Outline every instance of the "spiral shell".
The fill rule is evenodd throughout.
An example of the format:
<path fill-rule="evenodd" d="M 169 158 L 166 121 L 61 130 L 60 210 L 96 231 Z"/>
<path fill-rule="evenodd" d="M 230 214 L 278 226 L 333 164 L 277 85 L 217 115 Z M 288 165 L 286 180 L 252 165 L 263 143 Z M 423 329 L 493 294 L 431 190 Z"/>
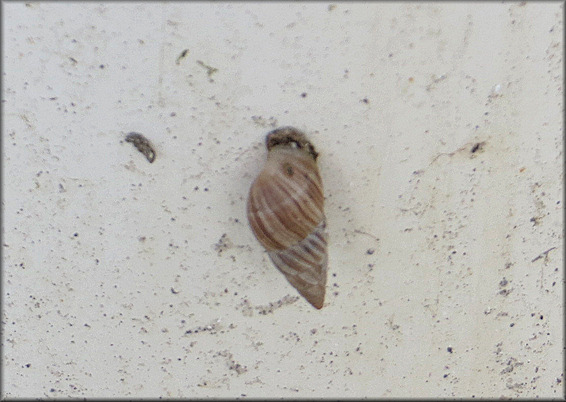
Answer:
<path fill-rule="evenodd" d="M 269 155 L 262 171 L 251 186 L 247 206 L 248 219 L 254 235 L 267 251 L 270 258 L 277 268 L 308 302 L 318 309 L 322 308 L 324 301 L 327 272 L 327 242 L 326 221 L 324 213 L 324 199 L 322 182 L 316 162 L 318 154 L 304 134 L 292 127 L 284 127 L 269 132 L 265 140 Z"/>

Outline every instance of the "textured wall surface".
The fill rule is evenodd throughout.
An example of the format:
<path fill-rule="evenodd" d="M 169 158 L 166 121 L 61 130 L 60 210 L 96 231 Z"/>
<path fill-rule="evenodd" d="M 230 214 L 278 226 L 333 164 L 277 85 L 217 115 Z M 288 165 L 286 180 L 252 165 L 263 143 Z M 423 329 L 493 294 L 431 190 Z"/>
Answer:
<path fill-rule="evenodd" d="M 2 397 L 357 397 L 564 397 L 563 290 L 563 3 L 153 3 L 9 3 L 3 3 L 3 129 Z M 248 228 L 245 211 L 248 188 L 265 160 L 264 135 L 275 126 L 292 125 L 307 132 L 320 153 L 319 163 L 325 185 L 330 264 L 325 307 L 318 312 L 304 301 L 272 265 Z M 123 138 L 131 131 L 142 133 L 155 145 L 156 159 L 152 164 Z"/>

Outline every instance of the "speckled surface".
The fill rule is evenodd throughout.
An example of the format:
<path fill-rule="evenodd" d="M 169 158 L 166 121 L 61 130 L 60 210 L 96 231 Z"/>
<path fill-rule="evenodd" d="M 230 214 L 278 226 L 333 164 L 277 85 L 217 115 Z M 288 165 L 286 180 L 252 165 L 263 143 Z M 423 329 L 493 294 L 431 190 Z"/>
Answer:
<path fill-rule="evenodd" d="M 119 397 L 366 397 L 560 398 L 564 396 L 563 346 L 563 3 L 225 3 L 4 3 L 3 7 L 3 146 L 2 398 Z M 265 160 L 264 136 L 273 126 L 292 125 L 306 132 L 317 147 L 326 196 L 330 258 L 326 305 L 319 312 L 306 303 L 274 268 L 246 225 L 245 204 L 249 186 Z M 124 137 L 130 132 L 142 133 L 151 143 L 157 156 L 152 164 Z"/>

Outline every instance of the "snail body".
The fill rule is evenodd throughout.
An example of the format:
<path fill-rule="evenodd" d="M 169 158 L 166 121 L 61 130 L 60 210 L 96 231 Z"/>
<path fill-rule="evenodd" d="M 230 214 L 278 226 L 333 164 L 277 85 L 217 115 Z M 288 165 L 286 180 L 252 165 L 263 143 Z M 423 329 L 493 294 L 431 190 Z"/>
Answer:
<path fill-rule="evenodd" d="M 282 127 L 267 134 L 266 141 L 268 156 L 262 171 L 251 186 L 247 206 L 247 213 L 250 226 L 255 236 L 267 251 L 271 260 L 277 268 L 307 301 L 318 309 L 322 308 L 324 301 L 327 272 L 327 238 L 323 188 L 321 178 L 316 161 L 318 155 L 304 134 L 292 127 Z"/>

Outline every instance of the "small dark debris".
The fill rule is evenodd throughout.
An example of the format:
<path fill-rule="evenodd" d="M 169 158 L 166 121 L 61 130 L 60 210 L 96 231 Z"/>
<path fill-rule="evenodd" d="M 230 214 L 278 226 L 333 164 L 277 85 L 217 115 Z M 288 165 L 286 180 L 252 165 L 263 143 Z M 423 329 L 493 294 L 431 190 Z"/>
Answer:
<path fill-rule="evenodd" d="M 366 104 L 369 104 L 369 100 L 366 98 L 364 98 L 360 101 Z"/>
<path fill-rule="evenodd" d="M 217 251 L 219 256 L 221 255 L 223 251 L 225 251 L 230 248 L 233 247 L 233 244 L 228 237 L 226 233 L 224 233 L 219 240 L 214 246 L 215 251 Z"/>
<path fill-rule="evenodd" d="M 140 133 L 132 132 L 125 137 L 126 142 L 130 142 L 134 144 L 138 151 L 142 153 L 150 163 L 154 162 L 156 155 L 155 151 L 148 139 Z"/>
<path fill-rule="evenodd" d="M 481 142 L 474 144 L 470 151 L 472 154 L 482 150 L 484 145 L 485 145 L 485 142 Z"/>
<path fill-rule="evenodd" d="M 172 286 L 170 289 L 170 290 L 172 294 L 179 294 L 180 292 L 175 290 Z"/>
<path fill-rule="evenodd" d="M 184 49 L 179 56 L 178 56 L 176 60 L 176 64 L 179 65 L 181 60 L 187 56 L 189 52 L 189 49 Z"/>
<path fill-rule="evenodd" d="M 306 98 L 307 97 L 307 93 L 305 92 L 304 91 L 301 95 L 302 98 Z"/>
<path fill-rule="evenodd" d="M 199 60 L 197 60 L 196 63 L 203 67 L 207 70 L 207 74 L 209 78 L 215 73 L 218 72 L 218 69 L 210 66 Z"/>
<path fill-rule="evenodd" d="M 375 253 L 375 249 L 371 248 L 369 249 L 368 249 L 366 253 L 369 255 L 371 255 Z"/>
<path fill-rule="evenodd" d="M 453 353 L 453 348 L 451 347 L 447 347 L 447 351 L 450 353 Z"/>

